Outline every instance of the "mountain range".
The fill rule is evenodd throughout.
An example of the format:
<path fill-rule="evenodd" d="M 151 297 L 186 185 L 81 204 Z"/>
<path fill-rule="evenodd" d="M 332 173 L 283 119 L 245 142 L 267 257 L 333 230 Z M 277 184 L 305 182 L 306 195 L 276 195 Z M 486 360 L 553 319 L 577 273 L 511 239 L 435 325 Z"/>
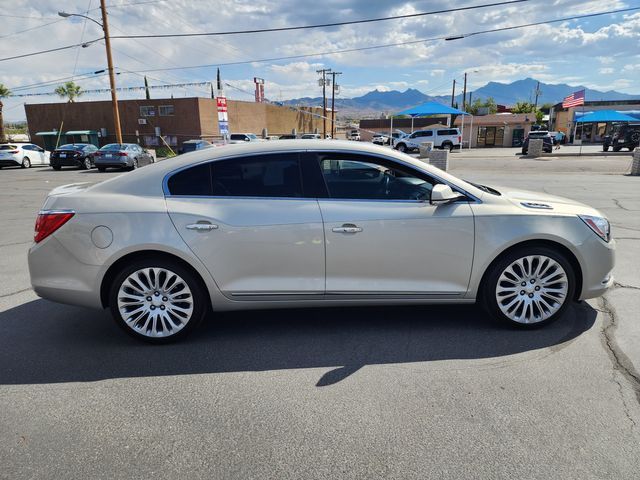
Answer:
<path fill-rule="evenodd" d="M 336 109 L 340 110 L 342 114 L 357 113 L 376 113 L 402 110 L 429 101 L 435 101 L 449 105 L 451 101 L 451 95 L 430 96 L 416 89 L 410 88 L 402 92 L 397 90 L 385 91 L 374 90 L 358 97 L 350 98 L 340 98 L 336 100 Z M 472 101 L 478 98 L 485 99 L 491 96 L 498 104 L 510 106 L 519 101 L 534 101 L 535 91 L 538 81 L 532 78 L 527 78 L 510 83 L 490 82 L 472 92 Z M 587 101 L 592 100 L 620 100 L 639 99 L 640 95 L 631 95 L 611 90 L 604 92 L 580 86 L 572 86 L 565 84 L 548 84 L 540 81 L 540 93 L 538 99 L 538 104 L 550 103 L 556 104 L 572 93 L 584 89 Z M 286 105 L 322 106 L 322 97 L 304 97 L 281 102 Z M 462 104 L 462 91 L 455 96 L 458 104 Z"/>

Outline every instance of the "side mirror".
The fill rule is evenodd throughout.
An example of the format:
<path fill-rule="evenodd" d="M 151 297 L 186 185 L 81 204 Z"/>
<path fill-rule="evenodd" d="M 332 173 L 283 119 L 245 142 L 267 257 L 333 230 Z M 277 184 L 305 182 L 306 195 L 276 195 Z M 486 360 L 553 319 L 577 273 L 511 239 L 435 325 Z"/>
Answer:
<path fill-rule="evenodd" d="M 432 188 L 430 203 L 433 205 L 441 205 L 451 203 L 463 198 L 467 198 L 465 196 L 459 193 L 452 190 L 450 186 L 443 184 L 437 184 Z"/>

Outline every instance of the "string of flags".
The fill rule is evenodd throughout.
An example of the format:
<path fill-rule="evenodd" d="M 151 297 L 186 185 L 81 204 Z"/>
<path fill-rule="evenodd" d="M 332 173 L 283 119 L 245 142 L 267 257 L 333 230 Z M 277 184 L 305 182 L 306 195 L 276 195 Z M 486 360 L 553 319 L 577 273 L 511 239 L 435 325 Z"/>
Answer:
<path fill-rule="evenodd" d="M 212 82 L 193 82 L 189 83 L 170 84 L 162 85 L 139 86 L 131 87 L 122 87 L 116 88 L 116 91 L 121 92 L 143 91 L 147 89 L 165 89 L 186 87 L 205 86 L 210 86 Z M 16 94 L 9 95 L 12 97 L 24 97 L 45 96 L 60 95 L 55 92 L 42 92 L 40 93 Z M 100 89 L 81 90 L 83 94 L 102 93 L 111 93 L 111 88 L 104 88 Z"/>

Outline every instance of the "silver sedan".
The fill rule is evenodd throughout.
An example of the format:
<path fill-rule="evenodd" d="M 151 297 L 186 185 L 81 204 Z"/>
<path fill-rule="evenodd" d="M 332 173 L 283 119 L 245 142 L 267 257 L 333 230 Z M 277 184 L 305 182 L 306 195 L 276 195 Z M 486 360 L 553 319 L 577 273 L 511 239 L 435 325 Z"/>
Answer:
<path fill-rule="evenodd" d="M 118 324 L 128 333 L 150 342 L 164 342 L 184 336 L 215 311 L 280 307 L 447 303 L 480 303 L 495 318 L 517 327 L 541 326 L 560 317 L 572 301 L 599 296 L 613 284 L 614 246 L 608 221 L 597 210 L 569 199 L 538 193 L 468 183 L 407 155 L 372 145 L 343 141 L 303 141 L 250 143 L 198 151 L 99 183 L 63 186 L 51 192 L 36 220 L 35 242 L 28 253 L 31 281 L 36 294 L 54 301 L 97 308 L 109 308 Z"/>

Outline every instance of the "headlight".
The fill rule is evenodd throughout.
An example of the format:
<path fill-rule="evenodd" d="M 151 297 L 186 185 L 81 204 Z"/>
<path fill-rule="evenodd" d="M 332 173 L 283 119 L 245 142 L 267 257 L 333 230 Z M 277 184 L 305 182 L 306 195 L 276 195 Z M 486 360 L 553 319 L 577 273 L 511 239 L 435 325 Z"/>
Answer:
<path fill-rule="evenodd" d="M 606 242 L 609 242 L 610 238 L 610 226 L 609 222 L 606 218 L 586 215 L 578 215 L 581 220 L 595 233 Z"/>

